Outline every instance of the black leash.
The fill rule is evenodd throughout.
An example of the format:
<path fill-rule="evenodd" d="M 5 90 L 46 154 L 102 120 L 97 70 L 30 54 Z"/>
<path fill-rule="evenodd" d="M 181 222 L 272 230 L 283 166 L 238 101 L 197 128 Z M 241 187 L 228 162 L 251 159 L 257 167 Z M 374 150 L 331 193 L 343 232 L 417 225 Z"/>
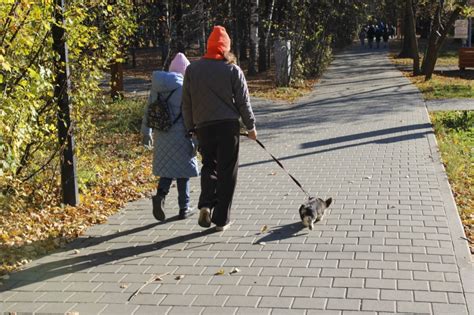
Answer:
<path fill-rule="evenodd" d="M 306 194 L 308 198 L 311 198 L 310 194 L 305 190 L 297 179 L 287 171 L 280 161 L 271 153 L 268 151 L 264 145 L 260 140 L 256 139 L 255 141 L 259 144 L 259 146 L 263 148 L 272 158 L 288 175 L 302 191 Z M 241 133 L 241 135 L 245 136 L 249 136 L 248 135 L 247 133 Z"/>

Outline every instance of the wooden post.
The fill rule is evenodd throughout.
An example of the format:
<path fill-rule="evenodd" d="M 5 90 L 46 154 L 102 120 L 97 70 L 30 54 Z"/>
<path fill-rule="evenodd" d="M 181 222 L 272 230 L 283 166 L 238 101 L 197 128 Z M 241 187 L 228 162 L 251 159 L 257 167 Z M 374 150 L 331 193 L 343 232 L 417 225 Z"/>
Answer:
<path fill-rule="evenodd" d="M 61 185 L 62 189 L 63 203 L 68 205 L 75 206 L 79 203 L 79 198 L 77 182 L 76 161 L 74 153 L 74 142 L 73 131 L 71 127 L 69 92 L 70 88 L 67 45 L 65 39 L 64 18 L 63 14 L 64 10 L 64 0 L 55 0 L 54 13 L 54 23 L 52 23 L 53 50 L 59 57 L 54 59 L 55 79 L 54 97 L 57 101 L 58 105 L 58 120 L 57 124 L 58 128 L 59 144 L 62 152 L 61 161 Z"/>
<path fill-rule="evenodd" d="M 112 64 L 111 65 L 111 95 L 112 99 L 118 99 L 122 97 L 122 93 L 124 89 L 123 84 L 123 64 L 114 60 Z"/>

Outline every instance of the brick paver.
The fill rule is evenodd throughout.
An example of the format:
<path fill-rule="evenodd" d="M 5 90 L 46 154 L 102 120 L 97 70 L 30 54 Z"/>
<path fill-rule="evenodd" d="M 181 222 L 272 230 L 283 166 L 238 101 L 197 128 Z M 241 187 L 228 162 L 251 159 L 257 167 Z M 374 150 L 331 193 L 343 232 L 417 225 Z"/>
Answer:
<path fill-rule="evenodd" d="M 258 122 L 259 137 L 312 194 L 322 198 L 332 197 L 334 201 L 323 220 L 311 231 L 302 228 L 297 209 L 306 197 L 272 160 L 254 143 L 246 139 L 242 141 L 239 180 L 232 212 L 233 224 L 229 230 L 218 233 L 200 228 L 195 217 L 182 221 L 155 222 L 151 213 L 151 201 L 141 200 L 130 204 L 103 225 L 95 226 L 65 250 L 32 262 L 25 270 L 11 275 L 0 288 L 0 312 L 107 314 L 378 314 L 392 313 L 474 314 L 474 274 L 456 210 L 439 158 L 425 105 L 419 92 L 390 64 L 384 54 L 349 50 L 338 55 L 331 67 L 310 95 L 293 104 L 255 100 L 254 106 Z M 168 199 L 168 216 L 177 215 L 176 191 L 172 190 Z M 196 203 L 199 191 L 198 179 L 192 179 L 192 199 Z M 150 283 L 128 302 L 130 296 L 147 281 L 159 276 L 161 280 Z M 265 224 L 269 231 L 260 232 Z"/>

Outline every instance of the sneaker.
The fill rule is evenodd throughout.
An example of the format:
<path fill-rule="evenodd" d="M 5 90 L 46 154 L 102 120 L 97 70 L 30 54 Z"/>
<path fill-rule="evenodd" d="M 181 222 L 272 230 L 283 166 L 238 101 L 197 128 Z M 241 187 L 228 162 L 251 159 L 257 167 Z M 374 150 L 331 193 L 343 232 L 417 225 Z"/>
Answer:
<path fill-rule="evenodd" d="M 189 207 L 187 208 L 181 209 L 179 210 L 178 219 L 180 220 L 185 219 L 195 214 L 196 212 L 194 208 Z"/>
<path fill-rule="evenodd" d="M 231 223 L 230 222 L 225 225 L 223 226 L 216 226 L 215 229 L 217 232 L 221 232 L 226 230 L 230 227 Z"/>
<path fill-rule="evenodd" d="M 198 220 L 198 224 L 202 227 L 210 227 L 211 223 L 210 212 L 210 210 L 211 209 L 203 207 L 205 208 L 201 208 L 200 211 Z"/>
<path fill-rule="evenodd" d="M 153 212 L 153 216 L 154 216 L 156 220 L 161 221 L 165 220 L 165 215 L 164 211 L 165 203 L 165 196 L 156 195 L 152 197 Z"/>

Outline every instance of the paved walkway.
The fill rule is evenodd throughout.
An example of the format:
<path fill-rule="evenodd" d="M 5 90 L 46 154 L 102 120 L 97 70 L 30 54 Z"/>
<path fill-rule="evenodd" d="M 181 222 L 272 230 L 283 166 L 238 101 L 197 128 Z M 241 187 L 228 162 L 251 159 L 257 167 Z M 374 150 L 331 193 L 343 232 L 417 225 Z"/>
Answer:
<path fill-rule="evenodd" d="M 434 100 L 426 100 L 426 106 L 429 111 L 436 111 L 459 110 L 474 110 L 474 99 L 438 99 Z"/>
<path fill-rule="evenodd" d="M 421 95 L 389 62 L 384 54 L 349 51 L 339 55 L 315 91 L 297 104 L 287 105 L 260 102 L 255 105 L 260 138 L 313 195 L 336 200 L 325 217 L 312 232 L 301 227 L 297 211 L 305 196 L 254 142 L 243 140 L 241 151 L 241 164 L 233 211 L 233 225 L 228 231 L 218 233 L 200 228 L 195 218 L 158 224 L 153 219 L 149 200 L 133 202 L 105 224 L 93 227 L 66 250 L 32 262 L 27 270 L 13 274 L 2 288 L 0 310 L 16 312 L 102 314 L 380 314 L 388 313 L 447 314 L 474 314 L 474 272 L 455 207 L 438 155 L 436 144 Z M 193 180 L 193 201 L 197 200 L 199 189 L 197 180 Z M 170 208 L 176 208 L 176 190 L 168 198 Z M 142 287 L 147 281 L 160 277 L 162 281 L 154 281 Z M 141 287 L 140 294 L 131 297 Z"/>

